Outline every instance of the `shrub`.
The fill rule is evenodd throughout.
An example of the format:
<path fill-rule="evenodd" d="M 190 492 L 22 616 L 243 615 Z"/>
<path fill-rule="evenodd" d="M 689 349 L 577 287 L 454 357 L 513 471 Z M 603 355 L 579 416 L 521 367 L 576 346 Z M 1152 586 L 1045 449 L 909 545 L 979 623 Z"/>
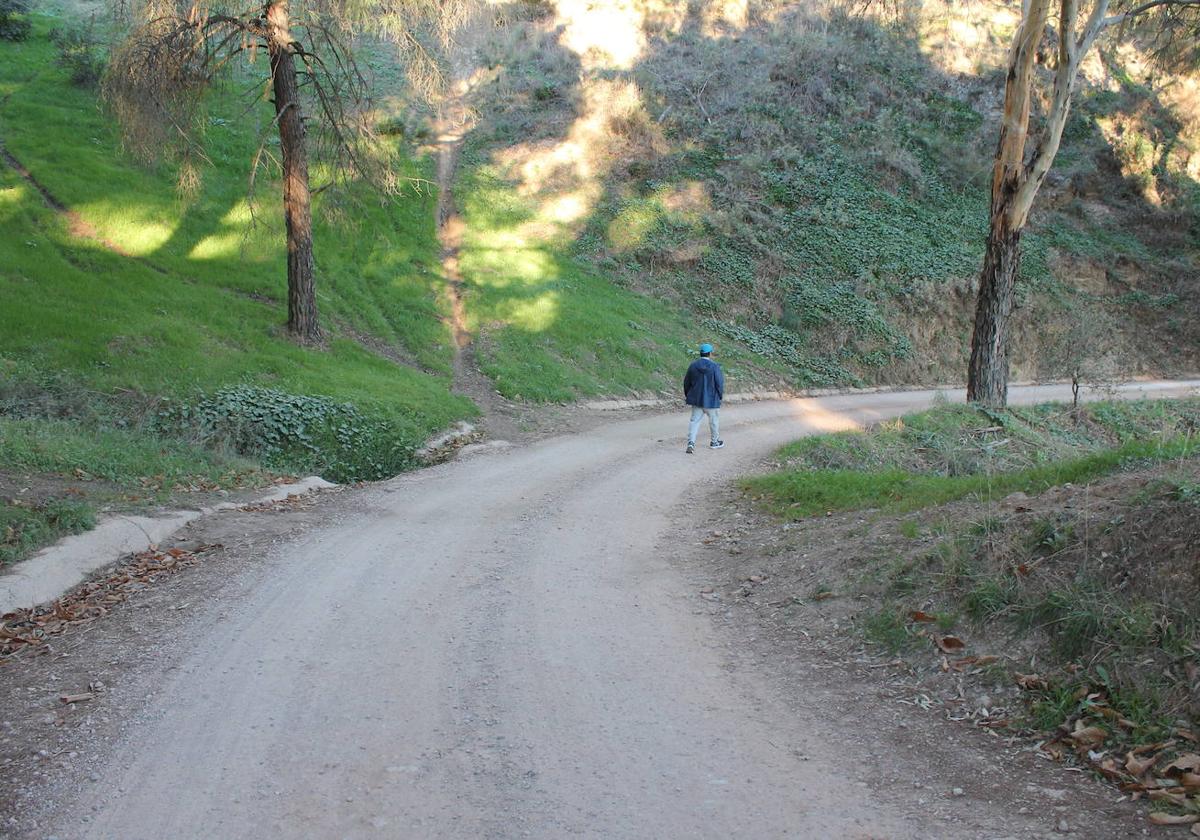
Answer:
<path fill-rule="evenodd" d="M 55 63 L 69 71 L 71 83 L 81 87 L 93 88 L 98 85 L 105 67 L 105 57 L 101 54 L 102 46 L 94 31 L 94 17 L 86 25 L 53 30 L 50 36 L 57 48 L 58 57 Z"/>
<path fill-rule="evenodd" d="M 0 0 L 0 40 L 22 41 L 28 38 L 31 28 L 31 23 L 28 18 L 28 0 Z"/>
<path fill-rule="evenodd" d="M 240 386 L 221 390 L 190 405 L 171 406 L 159 413 L 159 430 L 168 434 L 189 436 L 205 444 L 231 449 L 239 454 L 260 459 L 270 467 L 316 473 L 339 482 L 381 479 L 392 476 L 412 466 L 418 442 L 410 439 L 386 419 L 367 416 L 354 405 L 335 401 L 327 397 L 291 394 L 274 389 Z"/>

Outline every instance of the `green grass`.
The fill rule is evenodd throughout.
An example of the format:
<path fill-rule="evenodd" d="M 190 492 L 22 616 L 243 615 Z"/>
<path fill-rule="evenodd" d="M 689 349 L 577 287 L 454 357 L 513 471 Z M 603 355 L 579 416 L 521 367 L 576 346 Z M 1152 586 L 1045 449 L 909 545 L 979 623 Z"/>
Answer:
<path fill-rule="evenodd" d="M 20 497 L 0 500 L 0 564 L 15 562 L 66 535 L 92 528 L 99 508 L 129 509 L 167 502 L 174 495 L 195 488 L 204 490 L 250 488 L 268 485 L 274 476 L 256 463 L 181 440 L 136 430 L 107 427 L 90 419 L 17 418 L 0 415 L 0 473 L 60 477 L 72 483 L 69 490 L 33 503 L 23 502 Z"/>
<path fill-rule="evenodd" d="M 63 536 L 88 530 L 95 526 L 95 515 L 91 506 L 83 501 L 57 499 L 38 505 L 16 505 L 0 500 L 0 566 L 20 560 L 45 545 L 53 542 Z"/>
<path fill-rule="evenodd" d="M 103 479 L 125 488 L 146 488 L 146 479 L 151 478 L 156 487 L 169 490 L 177 484 L 186 486 L 198 483 L 214 487 L 254 486 L 269 483 L 271 477 L 251 461 L 190 445 L 180 440 L 113 428 L 90 428 L 80 423 L 62 419 L 19 419 L 0 416 L 0 469 L 7 471 L 75 475 L 79 471 L 89 478 Z"/>
<path fill-rule="evenodd" d="M 895 610 L 884 609 L 865 614 L 858 621 L 860 630 L 868 641 L 881 647 L 890 654 L 894 655 L 913 647 L 917 639 L 904 616 Z"/>
<path fill-rule="evenodd" d="M 485 166 L 463 174 L 458 188 L 467 229 L 460 256 L 469 326 L 476 336 L 479 364 L 503 395 L 538 402 L 566 401 L 595 394 L 666 390 L 674 393 L 698 342 L 713 338 L 664 304 L 621 288 L 569 256 L 569 241 L 552 233 L 552 226 L 537 223 L 537 204 L 518 195 L 514 185 L 499 178 Z M 738 376 L 736 359 L 727 371 L 732 379 Z"/>
<path fill-rule="evenodd" d="M 1186 438 L 1178 438 L 1168 441 L 1132 441 L 1113 449 L 1007 473 L 954 476 L 922 475 L 895 469 L 864 472 L 845 470 L 787 471 L 745 480 L 743 485 L 748 492 L 766 497 L 767 507 L 778 514 L 797 519 L 828 511 L 876 508 L 890 512 L 907 512 L 968 497 L 997 498 L 1019 491 L 1032 495 L 1065 483 L 1085 483 L 1138 462 L 1185 457 L 1200 450 L 1200 442 Z"/>
<path fill-rule="evenodd" d="M 742 487 L 778 515 L 799 519 L 828 511 L 874 508 L 899 514 L 964 498 L 998 498 L 1017 491 L 1034 494 L 1065 483 L 1080 484 L 1137 464 L 1187 457 L 1200 449 L 1193 432 L 1200 414 L 1199 400 L 1101 403 L 1087 408 L 1074 420 L 1059 406 L 1048 405 L 985 413 L 969 406 L 946 406 L 883 423 L 865 432 L 849 432 L 805 438 L 781 449 L 776 457 L 785 468 L 744 480 Z"/>
<path fill-rule="evenodd" d="M 356 185 L 347 190 L 341 223 L 334 224 L 319 213 L 315 231 L 318 302 L 330 341 L 327 349 L 302 349 L 284 336 L 285 250 L 276 184 L 272 179 L 258 185 L 254 224 L 246 201 L 246 177 L 258 114 L 237 119 L 243 104 L 228 98 L 217 100 L 205 142 L 214 165 L 204 168 L 200 193 L 186 200 L 177 192 L 172 171 L 141 168 L 122 155 L 114 128 L 95 103 L 94 92 L 73 88 L 53 62 L 54 50 L 46 35 L 52 21 L 36 16 L 34 37 L 22 44 L 5 44 L 0 72 L 0 134 L 5 146 L 40 182 L 123 255 L 92 238 L 73 236 L 66 223 L 16 171 L 0 164 L 0 297 L 5 303 L 0 324 L 0 353 L 44 371 L 65 371 L 101 395 L 120 390 L 190 399 L 232 384 L 246 383 L 355 403 L 416 441 L 475 411 L 468 401 L 448 391 L 452 348 L 439 299 L 443 292 L 430 196 L 411 194 L 393 203 L 383 203 Z M 407 363 L 397 364 L 362 347 L 351 334 L 367 335 Z M 423 176 L 428 164 L 415 161 L 405 175 Z"/>
<path fill-rule="evenodd" d="M 888 547 L 865 561 L 863 573 L 846 595 L 872 605 L 857 620 L 862 637 L 894 654 L 905 651 L 923 630 L 908 618 L 914 608 L 935 614 L 942 631 L 952 629 L 960 618 L 977 651 L 1006 655 L 996 669 L 1036 674 L 1040 678 L 1023 694 L 1028 713 L 1014 715 L 1015 727 L 1044 731 L 1080 719 L 1106 729 L 1106 747 L 1115 751 L 1172 737 L 1172 727 L 1195 727 L 1189 687 L 1200 628 L 1195 614 L 1194 553 L 1196 526 L 1192 496 L 1200 453 L 1191 434 L 1196 401 L 1096 405 L 1080 424 L 1059 425 L 1060 414 L 1041 407 L 1024 411 L 1030 440 L 1044 433 L 1067 439 L 1084 454 L 989 475 L 949 475 L 888 470 L 901 478 L 891 494 L 875 486 L 891 443 L 863 444 L 858 452 L 865 465 L 848 506 L 868 505 L 902 510 L 941 503 L 982 480 L 991 495 L 1020 489 L 1032 495 L 1048 486 L 1069 483 L 1076 487 L 1028 504 L 1039 513 L 1020 508 L 940 509 L 918 515 L 935 541 L 930 546 Z M 912 426 L 956 436 L 960 426 L 948 411 L 940 417 L 918 416 Z M 1094 480 L 1127 467 L 1139 467 L 1137 477 L 1093 484 Z M 906 423 L 895 423 L 862 436 L 895 437 Z M 918 533 L 910 516 L 890 524 L 907 537 Z M 791 452 L 797 458 L 829 453 L 818 446 Z M 829 475 L 817 470 L 806 476 L 819 488 Z M 853 444 L 842 438 L 837 456 L 850 457 Z M 942 455 L 928 456 L 927 469 L 945 461 Z M 1012 417 L 992 417 L 1006 425 Z"/>

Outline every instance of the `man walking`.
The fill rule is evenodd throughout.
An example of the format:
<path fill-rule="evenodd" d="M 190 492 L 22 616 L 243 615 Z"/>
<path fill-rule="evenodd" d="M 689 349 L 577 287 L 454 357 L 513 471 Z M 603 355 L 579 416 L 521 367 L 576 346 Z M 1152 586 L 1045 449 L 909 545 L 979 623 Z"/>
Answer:
<path fill-rule="evenodd" d="M 686 453 L 693 454 L 696 436 L 703 416 L 707 415 L 710 433 L 710 448 L 717 449 L 723 447 L 724 443 L 719 437 L 719 410 L 724 392 L 724 376 L 720 365 L 711 359 L 713 348 L 711 344 L 703 343 L 699 347 L 700 357 L 689 366 L 684 379 L 683 386 L 686 401 L 692 408 Z"/>

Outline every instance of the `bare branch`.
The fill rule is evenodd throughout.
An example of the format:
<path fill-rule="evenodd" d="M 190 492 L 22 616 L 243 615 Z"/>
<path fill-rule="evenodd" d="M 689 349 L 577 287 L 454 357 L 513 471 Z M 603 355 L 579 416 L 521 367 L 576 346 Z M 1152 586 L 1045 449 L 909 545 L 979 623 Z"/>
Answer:
<path fill-rule="evenodd" d="M 1106 17 L 1102 20 L 1101 29 L 1116 25 L 1123 24 L 1156 8 L 1163 7 L 1195 7 L 1200 6 L 1200 0 L 1151 0 L 1125 12 Z"/>

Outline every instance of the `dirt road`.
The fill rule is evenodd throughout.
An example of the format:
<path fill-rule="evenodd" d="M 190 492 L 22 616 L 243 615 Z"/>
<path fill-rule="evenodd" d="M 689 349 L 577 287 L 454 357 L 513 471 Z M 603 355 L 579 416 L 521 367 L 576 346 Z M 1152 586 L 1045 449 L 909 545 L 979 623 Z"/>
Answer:
<path fill-rule="evenodd" d="M 928 405 L 933 393 L 912 392 L 732 406 L 723 411 L 725 450 L 682 453 L 686 415 L 647 416 L 520 448 L 482 452 L 365 490 L 355 513 L 281 549 L 262 585 L 221 607 L 219 616 L 191 624 L 190 650 L 123 741 L 43 836 L 106 838 L 706 838 L 1027 837 L 1054 827 L 1041 814 L 1015 815 L 1005 802 L 975 803 L 973 826 L 931 823 L 926 814 L 847 778 L 858 757 L 830 728 L 851 726 L 842 716 L 786 703 L 771 683 L 744 668 L 731 670 L 707 613 L 662 538 L 689 515 L 688 498 L 743 471 L 777 445 L 805 433 L 836 429 Z M 1064 397 L 1063 388 L 1014 390 L 1014 402 Z"/>

